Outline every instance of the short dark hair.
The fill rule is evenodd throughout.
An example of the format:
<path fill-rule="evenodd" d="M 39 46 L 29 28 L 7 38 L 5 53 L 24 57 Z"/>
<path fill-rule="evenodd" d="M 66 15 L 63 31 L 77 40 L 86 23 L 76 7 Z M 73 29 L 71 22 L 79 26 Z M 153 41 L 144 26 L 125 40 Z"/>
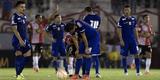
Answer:
<path fill-rule="evenodd" d="M 142 17 L 144 19 L 147 15 L 148 17 L 148 14 L 144 14 Z"/>
<path fill-rule="evenodd" d="M 60 14 L 56 14 L 55 16 L 54 14 L 54 19 L 58 17 L 59 15 L 60 17 Z"/>
<path fill-rule="evenodd" d="M 130 5 L 126 4 L 123 8 L 130 8 Z"/>
<path fill-rule="evenodd" d="M 85 11 L 90 12 L 93 10 L 92 8 L 88 6 L 88 7 L 85 8 Z"/>
<path fill-rule="evenodd" d="M 36 16 L 35 14 L 35 19 L 39 18 L 40 17 L 42 16 L 38 14 Z"/>
<path fill-rule="evenodd" d="M 72 22 L 68 22 L 70 23 L 67 23 L 64 30 L 67 32 L 69 32 L 74 28 L 76 24 Z"/>
<path fill-rule="evenodd" d="M 25 4 L 25 2 L 23 1 L 17 1 L 15 5 L 15 7 L 19 6 L 21 4 Z"/>

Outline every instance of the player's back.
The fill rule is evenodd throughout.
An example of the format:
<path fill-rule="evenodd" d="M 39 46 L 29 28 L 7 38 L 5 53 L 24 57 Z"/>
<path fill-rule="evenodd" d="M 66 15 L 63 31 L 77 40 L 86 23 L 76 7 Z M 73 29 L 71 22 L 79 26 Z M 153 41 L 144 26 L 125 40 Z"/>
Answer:
<path fill-rule="evenodd" d="M 26 16 L 25 15 L 21 16 L 19 14 L 15 13 L 14 13 L 12 17 L 12 21 L 11 24 L 13 25 L 17 25 L 17 31 L 18 31 L 20 35 L 23 40 L 28 39 L 27 36 L 27 29 Z M 14 40 L 18 40 L 16 36 L 14 34 L 13 38 Z"/>
<path fill-rule="evenodd" d="M 95 14 L 87 14 L 89 15 L 85 16 L 84 21 L 89 24 L 91 24 L 89 25 L 95 29 L 97 29 L 100 25 L 101 20 L 100 16 L 99 16 Z"/>
<path fill-rule="evenodd" d="M 75 21 L 76 23 L 79 27 L 78 32 L 83 32 L 84 31 L 86 36 L 88 40 L 98 37 L 99 37 L 98 32 L 87 23 L 83 21 L 77 20 Z"/>

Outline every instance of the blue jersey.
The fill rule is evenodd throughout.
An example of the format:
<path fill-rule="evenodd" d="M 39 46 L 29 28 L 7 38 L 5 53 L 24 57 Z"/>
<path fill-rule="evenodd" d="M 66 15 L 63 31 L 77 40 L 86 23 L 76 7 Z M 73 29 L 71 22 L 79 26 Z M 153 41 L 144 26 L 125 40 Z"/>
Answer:
<path fill-rule="evenodd" d="M 27 24 L 26 17 L 24 14 L 23 16 L 21 15 L 16 14 L 18 13 L 14 13 L 12 17 L 11 24 L 12 25 L 14 26 L 15 24 L 18 32 L 19 32 L 20 36 L 25 43 L 25 46 L 24 47 L 20 45 L 18 38 L 15 36 L 15 33 L 12 40 L 12 44 L 16 52 L 16 50 L 18 50 L 22 52 L 22 53 L 26 53 L 27 51 L 31 49 L 31 47 L 30 43 L 28 39 L 27 32 Z"/>
<path fill-rule="evenodd" d="M 25 16 L 21 16 L 16 13 L 14 13 L 12 17 L 11 24 L 12 25 L 16 25 L 17 26 L 17 30 L 19 33 L 22 39 L 23 40 L 24 40 L 28 39 L 27 32 L 27 25 L 26 16 L 24 15 Z M 17 37 L 14 35 L 13 38 L 13 40 L 17 40 L 18 41 Z"/>
<path fill-rule="evenodd" d="M 51 31 L 53 38 L 57 40 L 55 41 L 60 41 L 58 40 L 62 41 L 64 36 L 64 30 L 65 24 L 64 23 L 58 24 L 53 23 L 53 24 L 50 25 L 46 27 L 46 31 L 49 32 Z"/>
<path fill-rule="evenodd" d="M 98 32 L 88 24 L 83 21 L 77 20 L 75 21 L 78 26 L 78 28 L 76 30 L 77 34 L 78 32 L 78 37 L 81 37 L 80 33 L 86 32 L 85 33 L 85 34 L 87 38 L 88 41 L 93 40 L 94 40 L 99 37 L 98 34 Z"/>
<path fill-rule="evenodd" d="M 128 17 L 122 16 L 119 21 L 118 23 L 118 27 L 121 28 L 122 32 L 122 36 L 123 40 L 125 43 L 130 42 L 131 43 L 132 42 L 136 42 L 136 40 L 135 33 L 134 33 L 137 22 L 135 17 L 132 16 Z"/>
<path fill-rule="evenodd" d="M 84 21 L 89 24 L 91 24 L 89 25 L 95 29 L 98 29 L 100 25 L 101 21 L 101 20 L 100 16 L 99 16 L 95 14 L 87 14 L 89 15 L 85 16 Z"/>

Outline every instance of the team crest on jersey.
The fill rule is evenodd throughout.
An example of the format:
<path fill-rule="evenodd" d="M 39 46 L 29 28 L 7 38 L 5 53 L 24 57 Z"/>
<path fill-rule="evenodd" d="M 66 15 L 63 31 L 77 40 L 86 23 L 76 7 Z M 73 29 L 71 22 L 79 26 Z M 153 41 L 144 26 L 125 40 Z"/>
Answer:
<path fill-rule="evenodd" d="M 60 27 L 58 27 L 57 30 L 60 31 Z"/>

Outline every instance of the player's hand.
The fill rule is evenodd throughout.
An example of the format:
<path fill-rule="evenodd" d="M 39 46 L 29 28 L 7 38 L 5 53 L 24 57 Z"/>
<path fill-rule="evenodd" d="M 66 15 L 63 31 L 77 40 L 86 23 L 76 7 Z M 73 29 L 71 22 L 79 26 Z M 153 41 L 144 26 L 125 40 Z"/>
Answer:
<path fill-rule="evenodd" d="M 90 54 L 92 49 L 93 48 L 86 48 L 85 51 L 86 54 Z"/>
<path fill-rule="evenodd" d="M 20 41 L 19 39 L 20 46 L 24 47 L 25 46 L 25 42 L 21 39 Z"/>
<path fill-rule="evenodd" d="M 50 38 L 51 43 L 52 42 L 56 42 L 57 41 L 53 38 Z"/>
<path fill-rule="evenodd" d="M 121 46 L 125 46 L 124 41 L 122 40 L 120 40 L 120 44 Z"/>

